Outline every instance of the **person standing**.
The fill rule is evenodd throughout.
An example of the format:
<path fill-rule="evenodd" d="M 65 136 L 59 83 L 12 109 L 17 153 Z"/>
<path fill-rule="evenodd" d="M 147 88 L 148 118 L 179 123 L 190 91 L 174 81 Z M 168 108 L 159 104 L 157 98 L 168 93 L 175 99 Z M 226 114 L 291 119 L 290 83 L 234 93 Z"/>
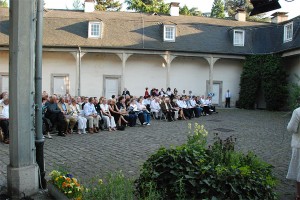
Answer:
<path fill-rule="evenodd" d="M 230 108 L 230 101 L 231 95 L 229 89 L 228 89 L 225 95 L 225 108 L 228 108 L 226 107 Z"/>
<path fill-rule="evenodd" d="M 148 87 L 145 88 L 144 98 L 147 99 L 150 95 L 148 91 Z"/>
<path fill-rule="evenodd" d="M 291 143 L 292 150 L 292 154 L 288 170 L 287 177 L 285 178 L 296 181 L 296 189 L 297 193 L 296 200 L 300 200 L 300 132 L 299 128 L 300 118 L 300 107 L 294 110 L 291 118 L 288 124 L 287 129 L 289 132 L 293 133 Z M 300 96 L 297 101 L 300 102 Z"/>
<path fill-rule="evenodd" d="M 130 96 L 130 92 L 126 89 L 128 88 L 124 88 L 124 91 L 122 92 L 122 96 L 126 97 L 127 95 Z"/>
<path fill-rule="evenodd" d="M 9 100 L 7 96 L 5 96 L 4 98 L 3 96 L 2 102 L 0 104 L 0 126 L 3 132 L 4 138 L 3 142 L 6 144 L 9 144 Z"/>

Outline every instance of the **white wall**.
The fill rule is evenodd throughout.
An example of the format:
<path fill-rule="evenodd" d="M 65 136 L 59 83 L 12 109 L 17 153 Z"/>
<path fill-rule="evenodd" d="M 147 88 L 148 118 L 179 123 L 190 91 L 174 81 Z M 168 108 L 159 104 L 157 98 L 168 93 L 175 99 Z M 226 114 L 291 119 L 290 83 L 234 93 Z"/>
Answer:
<path fill-rule="evenodd" d="M 171 64 L 170 79 L 170 85 L 172 90 L 172 92 L 175 87 L 177 89 L 179 94 L 181 94 L 184 89 L 186 94 L 191 90 L 193 95 L 205 95 L 206 91 L 206 81 L 209 80 L 209 65 L 207 61 L 203 58 L 185 57 L 178 57 L 173 60 Z"/>
<path fill-rule="evenodd" d="M 122 62 L 118 56 L 114 54 L 87 53 L 82 57 L 81 72 L 81 95 L 86 96 L 92 96 L 99 97 L 104 95 L 103 92 L 103 76 L 106 75 L 114 75 L 121 76 L 122 72 Z"/>
<path fill-rule="evenodd" d="M 243 60 L 224 59 L 220 59 L 215 63 L 214 68 L 214 78 L 213 76 L 214 81 L 222 81 L 223 83 L 222 100 L 223 106 L 225 103 L 225 93 L 229 88 L 231 95 L 231 104 L 235 106 L 235 102 L 239 99 L 240 85 L 240 78 L 243 68 Z"/>
<path fill-rule="evenodd" d="M 124 74 L 125 76 L 125 85 L 132 94 L 138 96 L 143 95 L 146 87 L 150 89 L 154 87 L 166 89 L 166 80 L 167 72 L 166 65 L 163 58 L 157 55 L 132 55 L 127 60 Z M 122 61 L 117 55 L 113 54 L 87 53 L 82 57 L 81 74 L 81 95 L 88 96 L 103 96 L 103 75 L 109 75 L 122 76 Z M 209 64 L 204 58 L 186 57 L 177 57 L 171 62 L 170 77 L 170 86 L 172 90 L 176 87 L 181 95 L 183 89 L 185 89 L 187 94 L 189 90 L 192 90 L 194 95 L 201 95 L 206 93 L 206 83 L 209 78 Z M 76 60 L 70 53 L 56 52 L 44 52 L 43 57 L 43 90 L 51 93 L 51 74 L 69 74 L 70 82 L 70 94 L 75 96 L 76 90 Z M 221 59 L 215 63 L 214 70 L 214 81 L 223 81 L 222 101 L 224 101 L 224 94 L 228 88 L 231 92 L 233 105 L 238 98 L 240 77 L 243 67 L 243 60 Z M 288 58 L 288 68 L 290 72 L 300 74 L 300 57 Z M 0 72 L 8 72 L 8 61 L 9 63 L 8 51 L 0 51 Z"/>
<path fill-rule="evenodd" d="M 149 87 L 149 92 L 153 87 L 159 89 L 163 88 L 166 89 L 166 76 L 167 72 L 165 63 L 163 68 L 163 61 L 164 61 L 162 57 L 157 55 L 133 55 L 129 57 L 126 63 L 125 76 L 125 87 L 129 90 L 132 95 L 137 96 L 143 96 L 145 91 L 145 87 Z"/>
<path fill-rule="evenodd" d="M 0 91 L 1 93 L 5 91 L 7 91 L 8 93 L 9 83 L 8 73 L 9 71 L 9 52 L 7 51 L 0 51 Z"/>
<path fill-rule="evenodd" d="M 2 72 L 8 73 L 9 67 L 9 52 L 7 51 L 0 51 L 0 73 L 4 73 Z"/>
<path fill-rule="evenodd" d="M 76 81 L 76 61 L 72 54 L 71 53 L 59 52 L 43 52 L 43 60 L 42 85 L 43 91 L 47 91 L 50 95 L 51 93 L 51 74 L 67 74 L 69 75 L 70 87 L 70 93 L 73 97 L 75 95 Z"/>

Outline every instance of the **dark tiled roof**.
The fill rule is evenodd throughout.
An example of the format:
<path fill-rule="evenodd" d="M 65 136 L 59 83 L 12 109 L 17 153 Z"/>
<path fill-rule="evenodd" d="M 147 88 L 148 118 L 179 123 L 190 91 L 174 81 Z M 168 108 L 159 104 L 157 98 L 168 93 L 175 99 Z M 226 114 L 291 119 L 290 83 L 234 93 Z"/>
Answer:
<path fill-rule="evenodd" d="M 191 52 L 234 54 L 242 54 L 265 53 L 282 51 L 287 49 L 300 47 L 300 37 L 298 33 L 300 19 L 295 17 L 294 32 L 296 37 L 292 42 L 283 44 L 283 24 L 275 24 L 251 22 L 243 22 L 232 20 L 217 19 L 204 17 L 190 16 L 184 16 L 174 17 L 162 15 L 153 15 L 137 13 L 123 12 L 102 12 L 96 11 L 92 13 L 85 13 L 81 11 L 47 10 L 44 15 L 44 46 L 71 47 L 76 46 L 98 48 L 133 49 L 158 50 L 165 50 Z M 9 27 L 8 18 L 8 9 L 0 8 L 0 45 L 8 45 L 8 31 Z M 103 37 L 99 39 L 92 39 L 88 38 L 88 21 L 102 21 L 104 25 L 103 32 Z M 175 24 L 177 29 L 176 42 L 163 42 L 163 24 Z M 233 28 L 245 29 L 245 47 L 234 47 L 232 43 L 233 39 Z"/>

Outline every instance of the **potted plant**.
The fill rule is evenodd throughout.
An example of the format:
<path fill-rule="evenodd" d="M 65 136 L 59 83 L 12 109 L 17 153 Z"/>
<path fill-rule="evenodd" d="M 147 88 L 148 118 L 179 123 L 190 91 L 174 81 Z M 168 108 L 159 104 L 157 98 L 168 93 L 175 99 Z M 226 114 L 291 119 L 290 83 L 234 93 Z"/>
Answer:
<path fill-rule="evenodd" d="M 57 199 L 63 200 L 68 199 L 77 200 L 81 200 L 82 198 L 83 187 L 79 184 L 78 180 L 75 178 L 69 173 L 62 172 L 55 170 L 53 170 L 49 175 L 51 178 L 48 185 L 48 189 L 50 194 Z"/>

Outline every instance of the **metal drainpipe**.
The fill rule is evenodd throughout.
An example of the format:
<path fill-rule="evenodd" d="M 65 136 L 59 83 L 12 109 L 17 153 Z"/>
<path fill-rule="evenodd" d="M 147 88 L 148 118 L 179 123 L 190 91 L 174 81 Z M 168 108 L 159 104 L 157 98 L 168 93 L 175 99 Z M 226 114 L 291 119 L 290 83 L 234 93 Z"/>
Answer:
<path fill-rule="evenodd" d="M 79 72 L 78 79 L 79 79 L 78 82 L 78 96 L 80 96 L 80 92 L 81 82 L 81 47 L 78 47 L 79 53 L 79 65 L 78 74 Z"/>
<path fill-rule="evenodd" d="M 36 148 L 36 161 L 39 167 L 40 171 L 41 180 L 40 184 L 40 188 L 46 188 L 45 172 L 44 153 L 44 143 L 42 125 L 43 124 L 42 117 L 42 58 L 43 30 L 43 11 L 44 1 L 42 0 L 37 0 L 37 4 L 36 19 L 37 21 L 36 26 L 36 30 L 35 59 L 35 106 L 36 104 L 35 111 L 35 126 L 36 138 L 35 142 Z"/>

